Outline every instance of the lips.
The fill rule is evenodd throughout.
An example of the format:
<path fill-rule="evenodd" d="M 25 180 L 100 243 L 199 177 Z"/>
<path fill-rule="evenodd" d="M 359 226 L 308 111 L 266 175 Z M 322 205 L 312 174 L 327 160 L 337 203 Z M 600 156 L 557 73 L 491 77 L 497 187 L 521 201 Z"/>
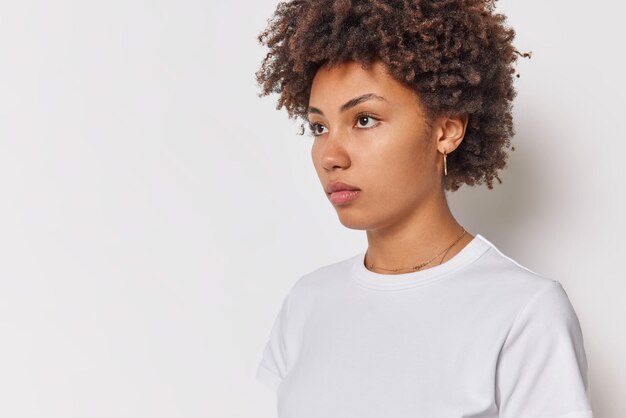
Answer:
<path fill-rule="evenodd" d="M 341 191 L 351 191 L 360 190 L 360 189 L 356 187 L 349 184 L 338 181 L 329 182 L 326 192 L 330 194 L 331 193 Z"/>

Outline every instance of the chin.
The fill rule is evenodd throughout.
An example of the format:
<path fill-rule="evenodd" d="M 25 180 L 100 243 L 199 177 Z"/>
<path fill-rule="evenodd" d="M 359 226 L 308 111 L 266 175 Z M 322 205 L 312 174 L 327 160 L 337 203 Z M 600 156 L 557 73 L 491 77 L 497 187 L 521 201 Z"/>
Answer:
<path fill-rule="evenodd" d="M 355 210 L 351 210 L 351 208 L 347 207 L 337 207 L 336 209 L 340 223 L 347 228 L 355 230 L 367 230 L 372 228 L 372 218 L 364 213 L 359 213 Z"/>

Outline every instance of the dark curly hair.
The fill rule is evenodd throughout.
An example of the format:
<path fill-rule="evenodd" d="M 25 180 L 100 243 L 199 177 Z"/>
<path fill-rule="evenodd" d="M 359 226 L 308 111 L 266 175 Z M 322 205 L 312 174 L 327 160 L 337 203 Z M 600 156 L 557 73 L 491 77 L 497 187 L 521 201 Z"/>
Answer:
<path fill-rule="evenodd" d="M 512 101 L 517 94 L 513 86 L 513 64 L 519 55 L 530 58 L 530 54 L 521 54 L 511 45 L 516 32 L 505 25 L 506 16 L 494 12 L 496 0 L 294 0 L 279 3 L 265 30 L 258 35 L 258 41 L 269 48 L 255 79 L 262 88 L 259 98 L 274 92 L 280 94 L 276 109 L 286 108 L 290 118 L 299 117 L 308 120 L 308 105 L 312 81 L 318 69 L 323 65 L 331 66 L 346 61 L 360 61 L 366 68 L 373 61 L 383 61 L 390 75 L 416 92 L 424 104 L 428 121 L 438 116 L 468 114 L 469 119 L 464 138 L 459 147 L 447 157 L 449 174 L 443 177 L 444 190 L 456 191 L 462 183 L 472 185 L 485 183 L 492 190 L 494 177 L 502 184 L 497 172 L 506 166 L 507 154 L 504 147 L 509 147 L 513 134 Z"/>

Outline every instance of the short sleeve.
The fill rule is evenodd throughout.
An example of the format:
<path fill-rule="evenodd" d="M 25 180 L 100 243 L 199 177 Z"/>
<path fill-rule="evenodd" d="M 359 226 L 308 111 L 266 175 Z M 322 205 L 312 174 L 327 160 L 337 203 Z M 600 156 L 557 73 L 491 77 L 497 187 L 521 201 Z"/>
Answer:
<path fill-rule="evenodd" d="M 286 337 L 288 305 L 289 295 L 283 299 L 281 308 L 273 323 L 268 340 L 263 351 L 261 360 L 257 368 L 256 375 L 256 379 L 274 391 L 276 391 L 287 370 L 286 345 L 285 341 Z"/>
<path fill-rule="evenodd" d="M 551 279 L 550 283 L 536 294 L 518 314 L 501 349 L 497 364 L 496 381 L 496 398 L 501 418 L 594 418 L 588 397 L 587 364 L 582 333 L 578 318 L 568 297 L 560 282 Z"/>

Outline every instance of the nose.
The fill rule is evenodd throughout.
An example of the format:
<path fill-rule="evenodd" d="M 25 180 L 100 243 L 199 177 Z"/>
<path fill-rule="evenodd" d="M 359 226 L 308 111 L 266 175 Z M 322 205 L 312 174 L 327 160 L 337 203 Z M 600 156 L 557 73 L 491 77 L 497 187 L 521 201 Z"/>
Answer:
<path fill-rule="evenodd" d="M 350 166 L 350 158 L 340 136 L 335 134 L 329 133 L 324 141 L 323 148 L 321 155 L 321 165 L 327 172 L 339 168 L 345 169 Z"/>

